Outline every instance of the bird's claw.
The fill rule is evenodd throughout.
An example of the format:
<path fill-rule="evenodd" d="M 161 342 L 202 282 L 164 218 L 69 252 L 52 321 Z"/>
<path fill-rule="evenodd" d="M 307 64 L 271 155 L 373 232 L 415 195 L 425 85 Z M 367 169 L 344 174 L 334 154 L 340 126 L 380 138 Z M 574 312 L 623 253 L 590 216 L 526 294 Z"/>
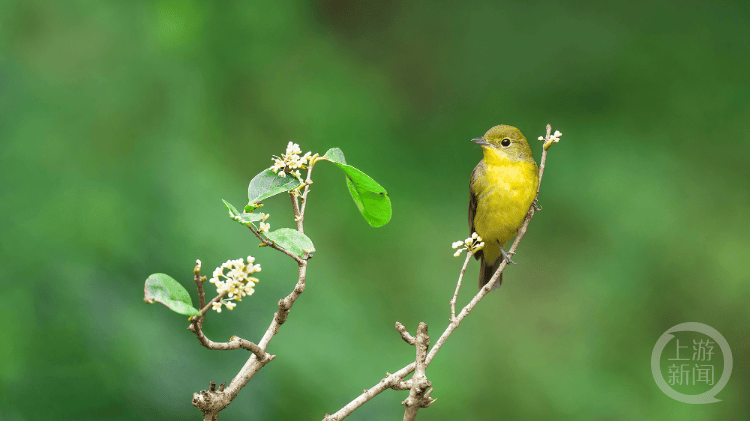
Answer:
<path fill-rule="evenodd" d="M 500 250 L 503 257 L 509 264 L 518 264 L 512 260 L 510 256 L 516 254 L 515 252 L 507 252 L 501 247 L 500 246 Z"/>
<path fill-rule="evenodd" d="M 532 204 L 536 211 L 541 211 L 542 209 L 542 208 L 538 203 L 538 199 L 534 199 L 533 203 Z"/>

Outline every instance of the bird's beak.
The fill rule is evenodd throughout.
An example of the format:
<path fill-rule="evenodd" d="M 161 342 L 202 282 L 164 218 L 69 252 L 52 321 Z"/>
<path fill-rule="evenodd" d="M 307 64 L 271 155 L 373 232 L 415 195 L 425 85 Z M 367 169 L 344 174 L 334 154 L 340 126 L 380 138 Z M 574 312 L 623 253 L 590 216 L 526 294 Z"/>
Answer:
<path fill-rule="evenodd" d="M 486 139 L 479 137 L 481 138 L 477 138 L 470 140 L 473 142 L 481 146 L 488 146 L 491 144 L 485 140 Z"/>

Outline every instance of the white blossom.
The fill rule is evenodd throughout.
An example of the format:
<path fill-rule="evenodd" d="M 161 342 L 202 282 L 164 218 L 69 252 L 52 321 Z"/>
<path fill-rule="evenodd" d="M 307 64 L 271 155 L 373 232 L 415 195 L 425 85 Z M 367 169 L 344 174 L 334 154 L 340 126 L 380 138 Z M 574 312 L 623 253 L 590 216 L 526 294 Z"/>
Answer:
<path fill-rule="evenodd" d="M 560 138 L 562 135 L 562 133 L 561 132 L 556 130 L 550 137 L 549 141 L 552 142 L 559 142 Z M 538 140 L 543 141 L 545 141 L 545 137 L 544 136 L 540 136 L 539 135 Z"/>
<path fill-rule="evenodd" d="M 230 311 L 236 306 L 236 302 L 241 301 L 243 297 L 254 294 L 254 287 L 259 281 L 258 279 L 249 275 L 260 272 L 261 268 L 259 264 L 255 264 L 255 258 L 251 256 L 247 256 L 247 265 L 243 259 L 228 260 L 214 271 L 210 282 L 216 286 L 218 294 L 226 294 L 227 299 L 212 304 L 212 309 L 220 313 L 222 305 L 226 306 Z"/>
<path fill-rule="evenodd" d="M 457 250 L 454 254 L 455 258 L 456 257 L 460 256 L 463 251 L 469 251 L 473 254 L 482 249 L 484 245 L 484 243 L 479 235 L 475 231 L 470 237 L 462 241 L 457 241 L 452 244 L 452 248 Z"/>
<path fill-rule="evenodd" d="M 307 169 L 307 165 L 312 161 L 311 152 L 308 152 L 300 157 L 301 151 L 298 144 L 291 142 L 289 142 L 286 149 L 286 153 L 281 156 L 282 157 L 273 156 L 274 165 L 270 169 L 281 177 L 286 177 L 287 173 L 288 173 L 301 181 L 301 174 L 299 169 Z"/>

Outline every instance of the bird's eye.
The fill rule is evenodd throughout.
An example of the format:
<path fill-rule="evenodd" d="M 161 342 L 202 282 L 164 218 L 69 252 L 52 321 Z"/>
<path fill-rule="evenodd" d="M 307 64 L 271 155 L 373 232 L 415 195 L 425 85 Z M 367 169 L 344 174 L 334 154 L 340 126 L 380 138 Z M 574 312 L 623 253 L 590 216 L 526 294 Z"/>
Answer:
<path fill-rule="evenodd" d="M 505 147 L 509 146 L 511 142 L 510 139 L 506 139 L 508 138 L 501 140 L 501 145 Z"/>

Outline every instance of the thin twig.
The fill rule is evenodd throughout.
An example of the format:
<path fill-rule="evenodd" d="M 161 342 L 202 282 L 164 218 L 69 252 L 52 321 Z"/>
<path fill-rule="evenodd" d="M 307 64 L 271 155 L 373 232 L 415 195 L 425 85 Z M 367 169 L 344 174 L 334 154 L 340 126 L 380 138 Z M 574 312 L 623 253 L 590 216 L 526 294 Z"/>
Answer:
<path fill-rule="evenodd" d="M 451 315 L 450 320 L 451 322 L 455 319 L 456 315 L 455 310 L 455 306 L 457 299 L 462 283 L 462 279 L 464 275 L 467 268 L 469 262 L 473 254 L 470 250 L 467 250 L 467 255 L 464 263 L 459 275 L 456 288 L 453 296 L 450 302 L 451 311 Z"/>
<path fill-rule="evenodd" d="M 201 316 L 191 318 L 191 324 L 187 329 L 194 332 L 201 345 L 209 349 L 216 350 L 232 350 L 242 348 L 250 351 L 257 356 L 258 359 L 270 361 L 276 356 L 268 354 L 257 345 L 244 339 L 235 336 L 228 342 L 215 342 L 210 340 L 202 331 L 202 327 L 207 311 L 211 308 L 213 303 L 220 301 L 227 293 L 223 293 L 215 296 L 207 305 L 205 301 L 205 292 L 203 287 L 203 283 L 207 278 L 200 275 L 201 266 L 200 261 L 197 261 L 194 271 L 194 279 L 198 290 Z"/>
<path fill-rule="evenodd" d="M 318 154 L 315 154 L 310 158 L 304 190 L 302 196 L 301 204 L 301 208 L 299 213 L 299 217 L 298 228 L 300 232 L 304 232 L 299 228 L 304 221 L 304 217 L 307 201 L 307 196 L 310 190 L 310 187 L 313 183 L 311 179 L 311 174 L 314 166 L 318 158 Z"/>
<path fill-rule="evenodd" d="M 275 243 L 262 236 L 251 224 L 247 224 L 248 228 L 260 239 L 262 243 L 279 251 L 289 256 L 295 260 L 299 265 L 305 260 L 291 252 L 279 246 Z"/>
<path fill-rule="evenodd" d="M 411 345 L 415 345 L 416 344 L 414 336 L 413 338 L 406 329 L 404 325 L 397 321 L 394 325 L 404 341 Z"/>
<path fill-rule="evenodd" d="M 205 282 L 206 278 L 201 276 L 200 272 L 201 266 L 200 260 L 198 260 L 194 269 L 194 279 L 198 291 L 199 299 L 199 307 L 202 308 L 206 305 L 205 300 L 205 293 L 203 287 L 203 282 Z"/>
<path fill-rule="evenodd" d="M 303 232 L 304 228 L 303 227 L 303 222 L 301 218 L 300 209 L 298 199 L 298 193 L 294 191 L 288 191 L 291 201 L 294 215 L 294 219 L 296 222 L 298 232 Z"/>
<path fill-rule="evenodd" d="M 326 414 L 322 421 L 340 421 L 349 415 L 355 410 L 382 392 L 400 383 L 402 379 L 415 369 L 416 362 L 413 362 L 403 368 L 392 374 L 386 373 L 386 377 L 373 387 L 365 391 L 360 395 L 335 413 L 331 415 Z"/>
<path fill-rule="evenodd" d="M 193 331 L 201 344 L 205 347 L 212 350 L 233 350 L 242 348 L 252 352 L 258 359 L 263 360 L 270 361 L 275 358 L 276 355 L 268 354 L 257 345 L 252 342 L 235 336 L 231 338 L 229 342 L 214 342 L 207 338 L 198 325 L 197 320 L 187 328 L 192 331 Z"/>
<path fill-rule="evenodd" d="M 200 313 L 204 316 L 207 314 L 208 310 L 212 308 L 212 304 L 217 302 L 219 301 L 227 295 L 227 291 L 218 295 L 209 301 L 205 306 L 201 308 Z"/>

